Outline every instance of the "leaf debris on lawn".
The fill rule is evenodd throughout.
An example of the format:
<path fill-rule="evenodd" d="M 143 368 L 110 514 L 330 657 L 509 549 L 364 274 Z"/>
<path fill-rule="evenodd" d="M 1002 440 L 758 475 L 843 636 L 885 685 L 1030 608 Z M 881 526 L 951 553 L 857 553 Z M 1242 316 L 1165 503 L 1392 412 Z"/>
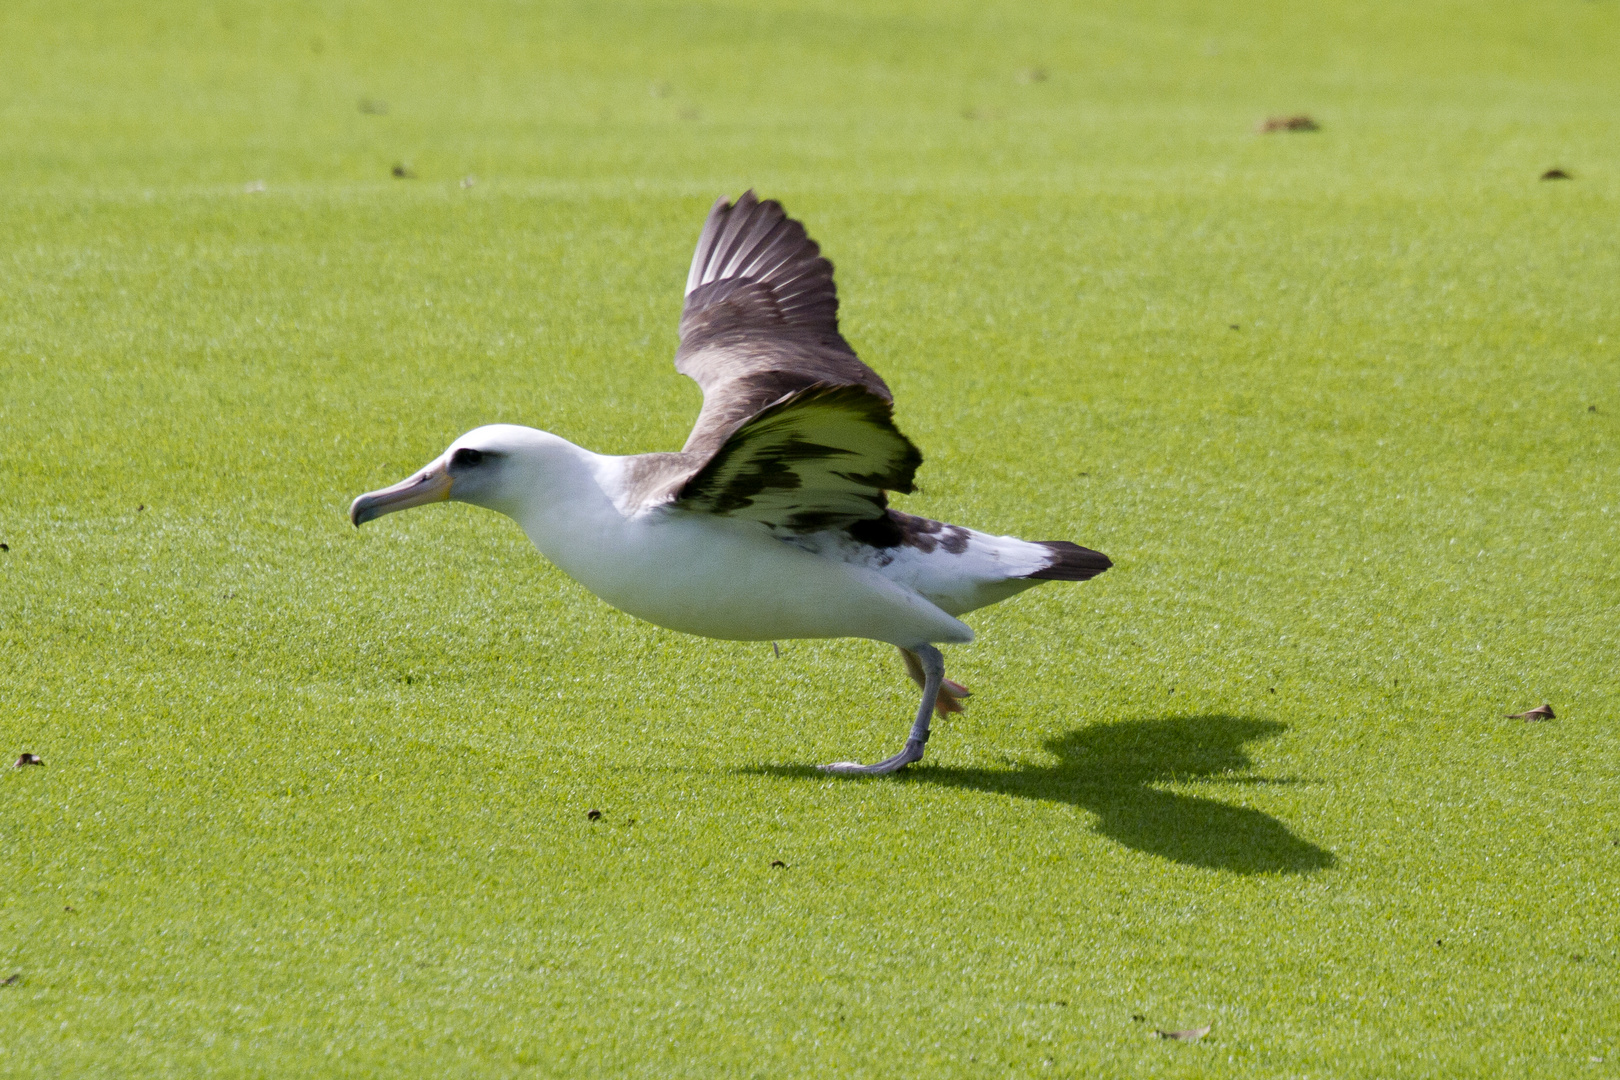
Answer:
<path fill-rule="evenodd" d="M 14 973 L 2 981 L 0 981 L 0 985 L 8 986 L 18 984 L 21 980 L 21 973 Z"/>
<path fill-rule="evenodd" d="M 1162 1039 L 1192 1042 L 1200 1039 L 1209 1033 L 1211 1026 L 1207 1025 L 1199 1028 L 1176 1030 L 1167 1030 L 1155 1029 L 1154 1034 Z"/>
<path fill-rule="evenodd" d="M 1290 116 L 1272 116 L 1262 121 L 1258 128 L 1259 133 L 1270 133 L 1290 131 L 1313 132 L 1320 130 L 1320 126 L 1311 116 L 1304 114 L 1299 114 Z"/>
<path fill-rule="evenodd" d="M 42 761 L 37 755 L 27 752 L 23 752 L 19 757 L 14 764 L 14 768 L 21 768 L 27 766 L 39 766 L 44 765 Z"/>
<path fill-rule="evenodd" d="M 1549 702 L 1540 706 L 1517 714 L 1508 714 L 1506 718 L 1518 719 L 1526 721 L 1536 721 L 1556 719 L 1556 716 Z"/>

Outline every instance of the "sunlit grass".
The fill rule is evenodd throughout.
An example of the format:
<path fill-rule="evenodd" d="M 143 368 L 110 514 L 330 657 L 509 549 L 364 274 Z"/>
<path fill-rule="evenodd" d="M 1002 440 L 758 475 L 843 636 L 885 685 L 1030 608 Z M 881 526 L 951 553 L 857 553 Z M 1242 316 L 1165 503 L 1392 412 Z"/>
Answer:
<path fill-rule="evenodd" d="M 0 1073 L 20 1075 L 1594 1076 L 1620 1058 L 1617 945 L 1620 429 L 1614 5 L 1520 4 L 987 6 L 5 5 L 0 27 L 0 748 L 45 762 L 2 774 Z M 352 496 L 401 477 L 480 422 L 528 422 L 609 453 L 678 447 L 700 397 L 671 367 L 684 270 L 708 203 L 752 184 L 803 217 L 839 268 L 845 333 L 896 390 L 900 423 L 927 455 L 907 511 L 1107 551 L 1117 568 L 1085 585 L 1052 585 L 971 617 L 979 642 L 947 651 L 948 670 L 976 691 L 968 712 L 938 726 L 927 764 L 886 782 L 830 782 L 807 765 L 897 749 L 914 700 L 891 649 L 864 642 L 711 643 L 632 623 L 547 566 L 509 521 L 456 505 L 347 526 Z M 1258 135 L 1259 120 L 1305 110 L 1320 131 Z M 1159 1041 L 1152 1030 L 1209 1025 L 1197 1044 Z M 1502 718 L 1547 700 L 1556 722 Z"/>

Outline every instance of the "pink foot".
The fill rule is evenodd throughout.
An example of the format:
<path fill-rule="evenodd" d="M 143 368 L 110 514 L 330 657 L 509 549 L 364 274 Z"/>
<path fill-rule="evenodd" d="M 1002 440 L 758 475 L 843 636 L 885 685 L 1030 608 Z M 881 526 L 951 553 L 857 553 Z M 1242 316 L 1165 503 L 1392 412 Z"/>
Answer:
<path fill-rule="evenodd" d="M 942 684 L 936 699 L 935 712 L 942 717 L 951 714 L 964 712 L 965 708 L 964 699 L 971 696 L 971 692 L 964 686 L 946 678 Z"/>

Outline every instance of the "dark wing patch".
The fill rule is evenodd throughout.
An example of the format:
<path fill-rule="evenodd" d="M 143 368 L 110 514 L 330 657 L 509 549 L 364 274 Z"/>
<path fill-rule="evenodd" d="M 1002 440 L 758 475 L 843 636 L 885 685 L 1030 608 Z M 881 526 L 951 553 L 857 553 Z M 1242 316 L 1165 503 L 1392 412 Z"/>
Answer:
<path fill-rule="evenodd" d="M 1088 549 L 1067 541 L 1036 542 L 1050 551 L 1054 559 L 1045 568 L 1024 576 L 1030 579 L 1077 581 L 1088 580 L 1107 570 L 1113 565 L 1110 559 L 1103 553 Z"/>
<path fill-rule="evenodd" d="M 753 520 L 796 532 L 812 532 L 885 516 L 887 490 L 912 492 L 914 475 L 922 454 L 893 425 L 891 404 L 862 387 L 820 385 L 794 392 L 760 411 L 739 428 L 677 492 L 676 505 L 685 509 Z"/>
<path fill-rule="evenodd" d="M 846 530 L 853 540 L 874 548 L 886 549 L 904 545 L 928 554 L 941 547 L 949 554 L 961 554 L 968 549 L 971 532 L 964 528 L 889 509 L 883 517 L 858 521 Z"/>

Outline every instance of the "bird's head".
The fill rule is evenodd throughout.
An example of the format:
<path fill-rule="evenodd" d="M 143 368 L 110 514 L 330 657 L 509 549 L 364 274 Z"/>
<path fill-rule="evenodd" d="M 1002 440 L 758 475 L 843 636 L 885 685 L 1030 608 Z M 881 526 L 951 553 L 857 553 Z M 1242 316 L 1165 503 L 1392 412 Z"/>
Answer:
<path fill-rule="evenodd" d="M 402 482 L 355 498 L 348 513 L 355 527 L 389 513 L 435 502 L 460 501 L 487 508 L 517 517 L 519 508 L 539 488 L 542 492 L 551 477 L 560 472 L 579 449 L 559 437 L 531 428 L 509 425 L 491 425 L 475 429 L 456 439 L 442 455 Z"/>

